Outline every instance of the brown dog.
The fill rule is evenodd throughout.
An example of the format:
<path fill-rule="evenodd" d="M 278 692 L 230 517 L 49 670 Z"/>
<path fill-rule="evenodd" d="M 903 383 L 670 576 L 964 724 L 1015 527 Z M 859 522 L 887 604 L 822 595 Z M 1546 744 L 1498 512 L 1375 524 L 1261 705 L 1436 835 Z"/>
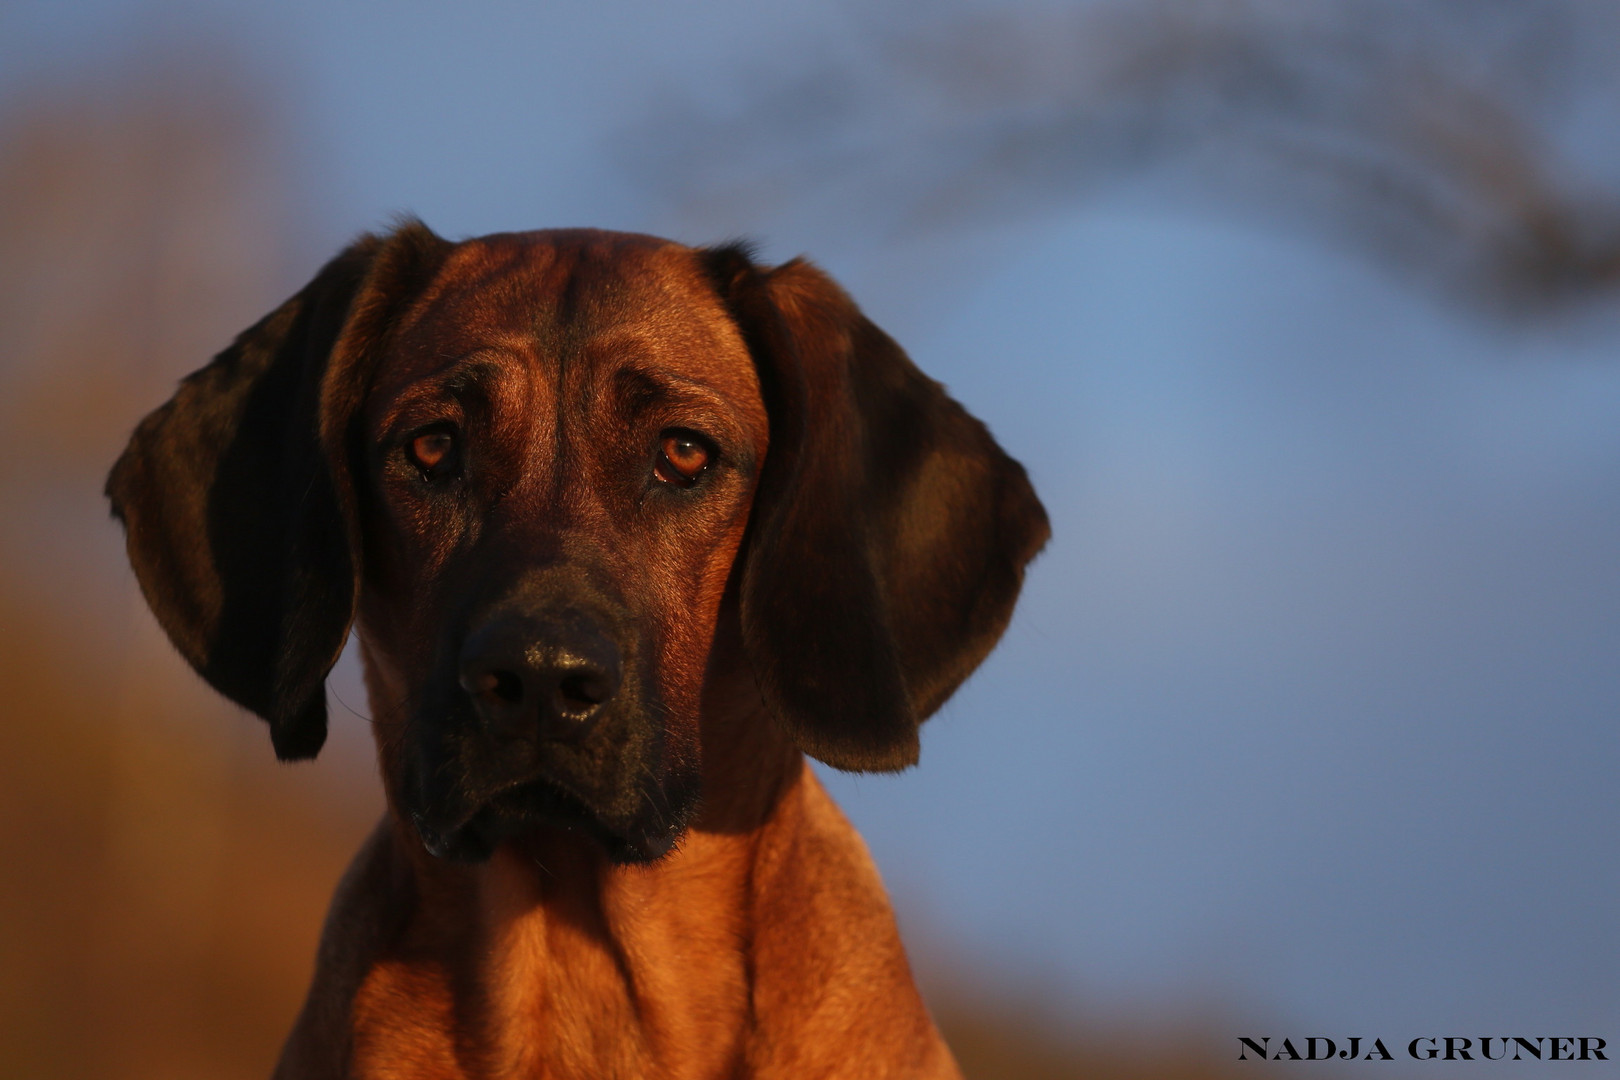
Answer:
<path fill-rule="evenodd" d="M 955 1068 L 914 988 L 885 894 L 861 841 L 816 783 L 803 752 L 844 770 L 897 770 L 916 762 L 918 729 L 998 640 L 1048 522 L 1021 469 L 819 270 L 801 261 L 759 268 L 739 246 L 699 251 L 649 237 L 585 231 L 504 234 L 452 245 L 413 222 L 347 248 L 295 297 L 249 330 L 141 424 L 107 484 L 145 597 L 181 653 L 219 691 L 265 718 L 281 759 L 314 757 L 325 737 L 324 680 L 357 619 L 389 812 L 341 882 L 321 941 L 315 981 L 276 1074 L 285 1077 L 911 1077 L 955 1075 Z"/>

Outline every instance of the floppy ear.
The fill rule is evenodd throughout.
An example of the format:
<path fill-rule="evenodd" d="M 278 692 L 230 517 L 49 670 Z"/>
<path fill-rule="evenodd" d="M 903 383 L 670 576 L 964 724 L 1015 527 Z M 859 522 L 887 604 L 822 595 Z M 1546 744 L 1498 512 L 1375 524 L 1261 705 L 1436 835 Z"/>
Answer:
<path fill-rule="evenodd" d="M 126 526 L 128 554 L 148 604 L 178 650 L 215 689 L 269 721 L 274 749 L 281 760 L 314 757 L 326 736 L 325 677 L 343 648 L 354 613 L 359 568 L 353 484 L 346 440 L 372 368 L 398 310 L 430 279 L 448 245 L 419 223 L 410 221 L 389 237 L 364 236 L 327 264 L 302 291 L 240 336 L 207 366 L 186 378 L 172 399 L 143 420 L 107 480 L 113 512 Z"/>
<path fill-rule="evenodd" d="M 708 269 L 742 329 L 758 368 L 772 429 L 745 550 L 740 592 L 743 640 L 767 703 L 809 754 L 842 770 L 899 770 L 918 760 L 918 724 L 940 706 L 996 644 L 1010 617 L 1026 565 L 1049 537 L 1048 521 L 1022 467 L 1003 452 L 983 426 L 918 369 L 828 276 L 800 259 L 769 271 L 751 265 L 744 247 L 733 246 L 705 252 Z"/>

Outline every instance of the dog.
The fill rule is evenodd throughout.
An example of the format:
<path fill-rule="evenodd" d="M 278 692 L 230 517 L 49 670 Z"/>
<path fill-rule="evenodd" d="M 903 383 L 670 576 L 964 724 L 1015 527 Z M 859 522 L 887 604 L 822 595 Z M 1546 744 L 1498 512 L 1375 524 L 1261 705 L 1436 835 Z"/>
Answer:
<path fill-rule="evenodd" d="M 145 599 L 180 653 L 217 691 L 266 720 L 279 759 L 314 758 L 326 737 L 324 680 L 354 628 L 364 666 L 388 811 L 339 884 L 320 941 L 313 985 L 278 1063 L 277 1077 L 949 1077 L 958 1071 L 916 990 L 885 893 L 863 843 L 819 785 L 804 756 L 847 771 L 895 771 L 917 762 L 919 729 L 998 641 L 1049 524 L 1022 467 L 812 263 L 760 266 L 745 244 L 696 249 L 652 237 L 581 229 L 500 234 L 453 244 L 413 220 L 349 245 L 292 299 L 249 329 L 139 425 L 106 486 Z"/>

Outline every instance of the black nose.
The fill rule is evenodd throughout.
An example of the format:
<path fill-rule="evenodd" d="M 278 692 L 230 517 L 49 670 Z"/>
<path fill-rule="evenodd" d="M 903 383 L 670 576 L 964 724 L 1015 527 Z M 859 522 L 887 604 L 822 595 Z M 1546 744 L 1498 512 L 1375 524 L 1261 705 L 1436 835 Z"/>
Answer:
<path fill-rule="evenodd" d="M 620 688 L 622 667 L 619 649 L 588 617 L 568 614 L 552 618 L 506 615 L 487 622 L 470 634 L 462 649 L 459 680 L 488 731 L 498 736 L 565 740 L 583 737 Z"/>

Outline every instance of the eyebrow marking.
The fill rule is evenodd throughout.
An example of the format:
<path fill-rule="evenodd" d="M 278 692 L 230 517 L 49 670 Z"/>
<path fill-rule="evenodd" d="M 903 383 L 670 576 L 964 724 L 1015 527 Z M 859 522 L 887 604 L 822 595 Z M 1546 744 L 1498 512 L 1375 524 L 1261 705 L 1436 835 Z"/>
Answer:
<path fill-rule="evenodd" d="M 674 372 L 648 369 L 635 365 L 626 365 L 616 372 L 614 378 L 617 392 L 630 410 L 637 415 L 664 406 L 699 406 L 712 409 L 727 410 L 729 403 L 727 398 L 716 388 L 704 382 Z"/>
<path fill-rule="evenodd" d="M 449 397 L 459 400 L 474 396 L 488 400 L 498 385 L 509 380 L 511 366 L 489 350 L 479 349 L 465 355 L 430 375 L 413 381 L 399 393 L 394 408 L 401 409 Z"/>

